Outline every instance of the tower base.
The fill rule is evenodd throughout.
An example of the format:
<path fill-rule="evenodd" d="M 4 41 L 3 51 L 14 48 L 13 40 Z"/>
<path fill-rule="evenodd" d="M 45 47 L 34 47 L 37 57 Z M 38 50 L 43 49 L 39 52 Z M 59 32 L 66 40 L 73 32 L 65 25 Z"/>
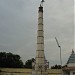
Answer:
<path fill-rule="evenodd" d="M 48 72 L 42 72 L 36 71 L 32 71 L 31 75 L 48 75 Z"/>

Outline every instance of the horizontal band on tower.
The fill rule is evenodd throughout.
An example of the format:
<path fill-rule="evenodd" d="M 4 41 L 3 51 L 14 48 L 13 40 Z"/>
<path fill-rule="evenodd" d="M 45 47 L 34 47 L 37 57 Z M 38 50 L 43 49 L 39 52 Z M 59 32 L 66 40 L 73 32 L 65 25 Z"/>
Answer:
<path fill-rule="evenodd" d="M 43 25 L 43 23 L 39 23 L 38 25 Z"/>
<path fill-rule="evenodd" d="M 43 50 L 35 50 L 38 51 L 45 51 Z"/>
<path fill-rule="evenodd" d="M 45 58 L 43 57 L 35 57 L 38 58 Z"/>
<path fill-rule="evenodd" d="M 40 29 L 39 29 L 38 31 L 44 31 Z"/>
<path fill-rule="evenodd" d="M 43 17 L 39 17 L 38 19 L 43 19 Z"/>
<path fill-rule="evenodd" d="M 43 37 L 44 39 L 44 36 L 37 36 L 37 39 L 39 37 Z"/>
<path fill-rule="evenodd" d="M 43 43 L 36 43 L 39 44 L 45 44 Z"/>
<path fill-rule="evenodd" d="M 37 30 L 40 31 L 44 31 L 42 30 Z"/>

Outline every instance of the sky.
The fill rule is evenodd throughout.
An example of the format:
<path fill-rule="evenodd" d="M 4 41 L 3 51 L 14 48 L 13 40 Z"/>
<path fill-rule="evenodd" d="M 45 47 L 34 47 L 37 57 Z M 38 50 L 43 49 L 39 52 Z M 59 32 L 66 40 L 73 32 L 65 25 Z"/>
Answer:
<path fill-rule="evenodd" d="M 38 16 L 38 9 L 41 0 L 0 0 L 0 52 L 11 52 L 15 54 L 19 54 L 21 57 L 21 58 L 23 61 L 24 62 L 29 59 L 34 58 L 35 58 L 36 54 L 36 46 L 37 34 Z M 50 65 L 51 66 L 56 64 L 60 64 L 60 49 L 59 49 L 55 40 L 55 38 L 56 36 L 58 40 L 61 47 L 62 52 L 62 61 L 63 65 L 66 64 L 67 61 L 71 53 L 72 49 L 74 49 L 75 51 L 74 44 L 74 1 L 72 0 L 45 0 L 43 7 L 44 7 L 44 34 L 45 40 L 44 38 L 45 46 L 45 56 L 48 61 L 49 61 Z"/>

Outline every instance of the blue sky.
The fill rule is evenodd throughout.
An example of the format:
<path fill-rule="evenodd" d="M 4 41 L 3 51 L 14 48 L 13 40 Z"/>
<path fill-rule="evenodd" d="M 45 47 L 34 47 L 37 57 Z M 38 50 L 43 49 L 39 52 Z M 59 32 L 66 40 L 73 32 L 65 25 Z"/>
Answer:
<path fill-rule="evenodd" d="M 37 34 L 38 16 L 38 8 L 41 0 L 0 0 L 0 51 L 11 52 L 17 54 L 18 54 L 23 58 L 21 58 L 24 62 L 28 59 L 32 58 L 36 56 L 36 40 Z M 64 65 L 67 61 L 69 56 L 70 56 L 72 48 L 73 50 L 74 48 L 74 1 L 72 0 L 46 0 L 44 4 L 44 26 L 45 44 L 45 53 L 46 59 L 48 59 L 50 63 L 50 67 L 52 65 L 59 64 L 59 48 L 57 46 L 55 39 L 55 37 L 57 37 L 62 48 L 62 60 Z"/>

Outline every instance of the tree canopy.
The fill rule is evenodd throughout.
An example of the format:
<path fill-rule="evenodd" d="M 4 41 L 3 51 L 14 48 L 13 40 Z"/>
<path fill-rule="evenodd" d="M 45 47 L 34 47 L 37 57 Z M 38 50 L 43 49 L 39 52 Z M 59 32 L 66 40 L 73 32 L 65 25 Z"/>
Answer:
<path fill-rule="evenodd" d="M 35 59 L 33 58 L 26 61 L 24 65 L 23 63 L 20 56 L 16 54 L 13 54 L 9 52 L 9 53 L 4 52 L 0 52 L 0 67 L 3 68 L 32 68 L 32 61 L 33 63 Z"/>
<path fill-rule="evenodd" d="M 23 67 L 28 68 L 32 68 L 32 61 L 33 63 L 35 59 L 33 58 L 31 59 L 30 59 L 25 62 L 25 66 Z"/>
<path fill-rule="evenodd" d="M 51 66 L 51 69 L 59 69 L 67 67 L 67 65 L 61 66 L 62 65 L 57 65 L 57 64 L 53 66 Z"/>
<path fill-rule="evenodd" d="M 13 53 L 0 52 L 0 67 L 4 68 L 2 67 L 9 68 L 20 68 L 24 67 L 22 60 L 19 58 L 22 58 L 18 55 L 12 54 Z"/>
<path fill-rule="evenodd" d="M 53 66 L 51 66 L 51 69 L 61 69 L 61 65 L 57 65 L 57 64 Z"/>

